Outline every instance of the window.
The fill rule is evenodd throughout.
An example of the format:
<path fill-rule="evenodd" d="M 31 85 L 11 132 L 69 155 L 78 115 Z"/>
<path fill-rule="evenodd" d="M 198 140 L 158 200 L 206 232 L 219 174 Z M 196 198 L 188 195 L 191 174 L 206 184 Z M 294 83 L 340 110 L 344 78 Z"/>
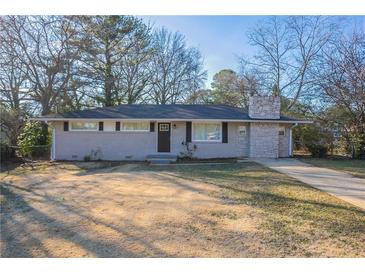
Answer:
<path fill-rule="evenodd" d="M 121 131 L 148 131 L 150 130 L 150 126 L 149 122 L 122 122 Z"/>
<path fill-rule="evenodd" d="M 96 122 L 71 122 L 71 130 L 76 131 L 97 131 L 98 129 L 98 123 Z"/>
<path fill-rule="evenodd" d="M 159 131 L 169 131 L 169 124 L 160 124 L 159 127 Z"/>
<path fill-rule="evenodd" d="M 283 127 L 282 126 L 279 130 L 279 136 L 285 136 L 285 128 Z"/>
<path fill-rule="evenodd" d="M 221 141 L 221 135 L 222 137 L 221 130 L 221 123 L 193 123 L 193 141 Z"/>
<path fill-rule="evenodd" d="M 240 136 L 246 136 L 246 132 L 247 132 L 246 126 L 240 126 L 238 127 L 239 135 Z"/>

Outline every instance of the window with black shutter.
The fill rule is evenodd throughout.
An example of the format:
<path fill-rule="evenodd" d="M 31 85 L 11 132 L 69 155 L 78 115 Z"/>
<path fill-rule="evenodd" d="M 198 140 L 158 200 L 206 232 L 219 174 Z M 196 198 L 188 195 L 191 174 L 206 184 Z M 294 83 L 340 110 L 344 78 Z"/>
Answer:
<path fill-rule="evenodd" d="M 155 123 L 154 122 L 150 122 L 150 132 L 154 132 L 155 130 Z"/>
<path fill-rule="evenodd" d="M 228 143 L 228 123 L 226 122 L 222 122 L 222 143 Z"/>
<path fill-rule="evenodd" d="M 99 131 L 103 131 L 103 122 L 99 122 Z"/>
<path fill-rule="evenodd" d="M 69 123 L 70 122 L 66 121 L 64 123 L 64 131 L 68 131 L 69 129 Z"/>
<path fill-rule="evenodd" d="M 186 142 L 188 143 L 192 141 L 192 122 L 186 122 Z"/>
<path fill-rule="evenodd" d="M 116 131 L 120 131 L 120 123 L 118 120 L 115 125 L 115 129 Z"/>

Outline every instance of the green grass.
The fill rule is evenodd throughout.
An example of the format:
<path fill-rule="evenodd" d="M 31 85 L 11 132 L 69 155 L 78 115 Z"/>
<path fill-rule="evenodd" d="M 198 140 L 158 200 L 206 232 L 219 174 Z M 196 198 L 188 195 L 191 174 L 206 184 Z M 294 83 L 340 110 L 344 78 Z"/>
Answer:
<path fill-rule="evenodd" d="M 341 159 L 333 159 L 305 158 L 297 158 L 300 160 L 307 163 L 311 164 L 315 166 L 333 169 L 340 171 L 346 172 L 356 177 L 363 178 L 365 178 L 365 160 L 361 160 Z"/>
<path fill-rule="evenodd" d="M 319 256 L 340 257 L 358 257 L 365 256 L 365 211 L 351 205 L 326 193 L 299 182 L 282 174 L 273 171 L 254 163 L 248 162 L 246 163 L 233 163 L 229 165 L 173 166 L 147 166 L 136 168 L 140 169 L 161 172 L 166 171 L 175 176 L 216 185 L 221 187 L 217 197 L 225 201 L 242 204 L 250 209 L 246 213 L 260 223 L 256 241 L 263 243 L 278 256 L 315 257 Z M 211 214 L 222 218 L 224 213 L 213 211 Z M 235 219 L 240 217 L 233 215 L 227 217 Z"/>

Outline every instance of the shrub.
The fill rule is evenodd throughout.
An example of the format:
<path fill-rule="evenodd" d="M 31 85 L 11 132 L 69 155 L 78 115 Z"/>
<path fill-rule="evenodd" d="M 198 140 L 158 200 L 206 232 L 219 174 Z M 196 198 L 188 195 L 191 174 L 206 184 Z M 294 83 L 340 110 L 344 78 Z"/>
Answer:
<path fill-rule="evenodd" d="M 91 155 L 85 155 L 83 160 L 86 162 L 92 161 L 91 160 Z"/>
<path fill-rule="evenodd" d="M 313 157 L 322 158 L 326 156 L 328 151 L 328 147 L 327 145 L 319 144 L 307 144 L 306 146 L 308 150 L 311 154 Z"/>
<path fill-rule="evenodd" d="M 7 143 L 3 142 L 0 142 L 0 158 L 1 162 L 7 161 L 14 157 L 15 157 L 15 153 L 14 149 L 10 147 Z"/>
<path fill-rule="evenodd" d="M 184 145 L 185 151 L 181 152 L 179 158 L 182 159 L 193 159 L 194 157 L 194 153 L 197 149 L 197 148 L 196 144 L 191 144 L 193 143 L 183 141 L 182 143 L 183 147 Z"/>
<path fill-rule="evenodd" d="M 50 135 L 48 131 L 48 127 L 40 122 L 36 121 L 28 121 L 22 129 L 22 131 L 18 138 L 19 153 L 24 157 L 42 156 L 49 151 Z"/>
<path fill-rule="evenodd" d="M 325 130 L 323 126 L 318 124 L 310 124 L 308 125 L 304 125 L 299 127 L 295 127 L 293 131 L 293 136 L 296 148 L 305 148 L 311 153 L 313 157 L 325 157 L 330 147 L 333 142 L 331 133 Z"/>

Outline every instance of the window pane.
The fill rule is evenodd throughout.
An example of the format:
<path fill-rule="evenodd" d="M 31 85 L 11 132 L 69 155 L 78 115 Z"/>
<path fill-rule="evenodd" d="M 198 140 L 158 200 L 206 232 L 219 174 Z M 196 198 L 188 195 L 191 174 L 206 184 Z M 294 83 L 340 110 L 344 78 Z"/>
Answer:
<path fill-rule="evenodd" d="M 194 123 L 193 130 L 193 140 L 202 141 L 219 141 L 221 138 L 221 124 L 219 123 Z"/>
<path fill-rule="evenodd" d="M 97 123 L 95 122 L 71 122 L 71 128 L 77 130 L 96 130 L 97 128 Z"/>
<path fill-rule="evenodd" d="M 149 131 L 149 123 L 147 122 L 125 122 L 121 124 L 123 125 L 122 126 L 121 130 L 128 131 Z"/>

